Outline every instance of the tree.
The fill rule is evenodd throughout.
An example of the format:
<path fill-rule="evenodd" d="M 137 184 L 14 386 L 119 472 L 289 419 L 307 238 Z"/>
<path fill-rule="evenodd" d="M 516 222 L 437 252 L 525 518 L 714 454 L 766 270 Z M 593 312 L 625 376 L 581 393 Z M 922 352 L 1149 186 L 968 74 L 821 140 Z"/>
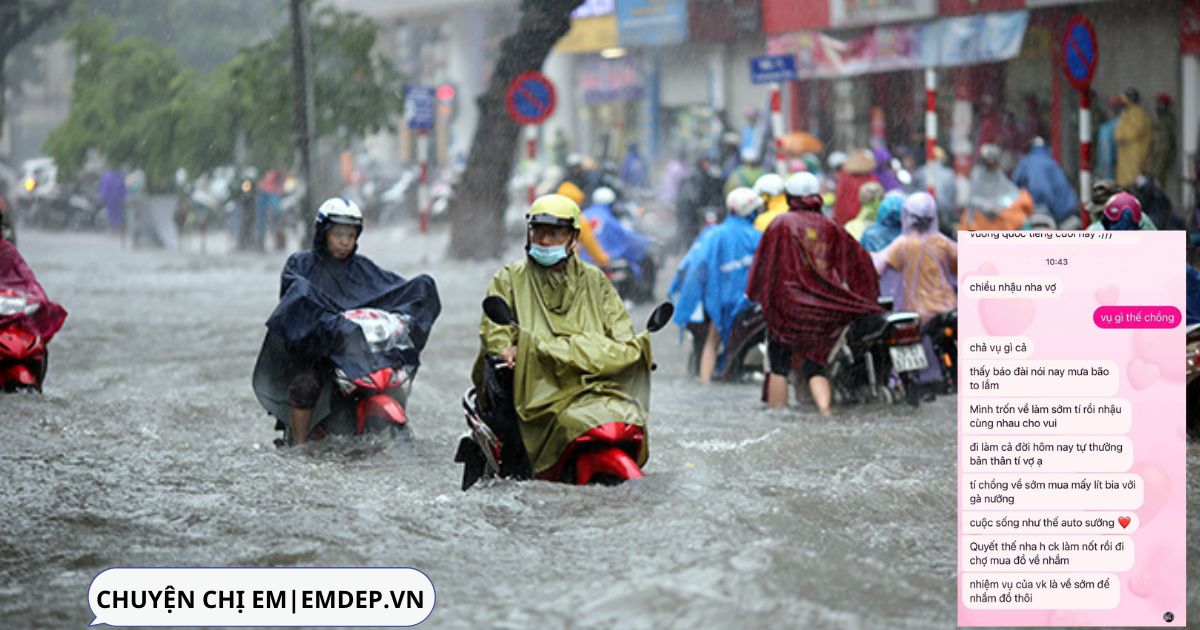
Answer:
<path fill-rule="evenodd" d="M 513 166 L 520 130 L 519 125 L 509 117 L 504 101 L 508 85 L 522 72 L 540 69 L 552 47 L 570 29 L 570 15 L 584 0 L 522 0 L 522 16 L 517 31 L 502 42 L 500 56 L 486 92 L 477 99 L 479 118 L 460 189 L 456 193 L 451 216 L 452 226 L 450 253 L 458 257 L 476 259 L 495 257 L 502 252 L 503 216 L 508 203 L 507 184 Z"/>
<path fill-rule="evenodd" d="M 3 133 L 6 110 L 6 96 L 7 86 L 5 68 L 8 57 L 16 47 L 52 20 L 66 12 L 73 0 L 0 0 L 0 134 Z"/>
<path fill-rule="evenodd" d="M 97 149 L 112 162 L 145 168 L 148 189 L 168 189 L 178 168 L 197 174 L 234 161 L 234 146 L 239 135 L 247 147 L 246 163 L 262 170 L 291 163 L 293 120 L 290 31 L 285 25 L 266 41 L 243 48 L 208 76 L 186 65 L 172 48 L 144 37 L 117 38 L 112 23 L 102 16 L 79 20 L 67 31 L 78 58 L 70 115 L 49 137 L 45 146 L 66 178 L 82 164 L 88 149 Z M 400 75 L 388 61 L 371 53 L 377 36 L 377 25 L 359 15 L 326 8 L 318 11 L 312 23 L 317 136 L 356 138 L 390 126 L 402 107 Z"/>

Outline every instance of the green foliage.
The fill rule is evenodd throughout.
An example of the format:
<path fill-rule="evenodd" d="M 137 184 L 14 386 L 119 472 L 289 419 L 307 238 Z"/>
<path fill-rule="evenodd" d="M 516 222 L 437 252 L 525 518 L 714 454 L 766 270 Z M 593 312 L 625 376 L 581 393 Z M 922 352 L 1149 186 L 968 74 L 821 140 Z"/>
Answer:
<path fill-rule="evenodd" d="M 293 163 L 294 115 L 291 36 L 290 25 L 263 42 L 241 49 L 227 62 L 206 76 L 186 65 L 174 50 L 141 36 L 116 39 L 114 26 L 103 16 L 77 21 L 66 34 L 75 45 L 78 60 L 70 117 L 47 139 L 46 148 L 67 176 L 80 167 L 89 147 L 101 151 L 111 162 L 146 169 L 149 189 L 169 188 L 175 170 L 181 167 L 194 175 L 234 161 L 234 148 L 239 134 L 244 140 L 246 162 L 263 170 Z M 316 137 L 334 136 L 346 141 L 392 127 L 391 118 L 402 110 L 401 77 L 388 61 L 371 54 L 378 34 L 376 24 L 358 15 L 322 8 L 310 21 L 312 48 Z"/>

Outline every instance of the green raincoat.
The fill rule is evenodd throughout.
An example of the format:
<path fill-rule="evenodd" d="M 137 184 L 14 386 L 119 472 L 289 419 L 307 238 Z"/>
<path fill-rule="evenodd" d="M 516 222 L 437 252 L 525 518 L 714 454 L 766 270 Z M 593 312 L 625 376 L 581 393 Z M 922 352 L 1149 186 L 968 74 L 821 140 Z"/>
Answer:
<path fill-rule="evenodd" d="M 477 388 L 481 387 L 483 363 L 487 354 L 498 355 L 509 346 L 517 345 L 514 373 L 514 404 L 521 421 L 522 438 L 536 477 L 554 466 L 568 445 L 588 430 L 614 421 L 641 426 L 645 435 L 635 461 L 642 467 L 648 456 L 648 433 L 645 428 L 648 409 L 652 358 L 648 333 L 635 334 L 628 312 L 610 282 L 599 269 L 572 256 L 560 272 L 544 268 L 526 258 L 508 264 L 493 276 L 487 294 L 501 296 L 510 304 L 520 326 L 499 326 L 484 317 L 481 324 L 481 348 L 472 377 Z"/>

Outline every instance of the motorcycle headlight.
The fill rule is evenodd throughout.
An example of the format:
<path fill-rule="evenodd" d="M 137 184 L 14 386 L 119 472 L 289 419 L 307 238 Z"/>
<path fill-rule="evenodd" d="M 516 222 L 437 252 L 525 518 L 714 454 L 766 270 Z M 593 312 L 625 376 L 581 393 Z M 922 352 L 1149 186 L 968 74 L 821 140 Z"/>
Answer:
<path fill-rule="evenodd" d="M 341 368 L 335 368 L 334 375 L 336 384 L 340 391 L 345 395 L 351 395 L 357 388 L 357 386 Z"/>
<path fill-rule="evenodd" d="M 37 185 L 37 180 L 31 177 L 27 177 L 23 183 L 24 187 L 27 192 L 32 192 L 36 189 Z"/>
<path fill-rule="evenodd" d="M 36 311 L 37 303 L 28 303 L 24 297 L 8 295 L 10 296 L 0 296 L 0 316 L 7 316 L 22 313 L 31 314 Z"/>
<path fill-rule="evenodd" d="M 389 389 L 402 385 L 407 381 L 409 377 L 407 368 L 402 367 L 393 370 L 393 375 L 389 383 Z"/>

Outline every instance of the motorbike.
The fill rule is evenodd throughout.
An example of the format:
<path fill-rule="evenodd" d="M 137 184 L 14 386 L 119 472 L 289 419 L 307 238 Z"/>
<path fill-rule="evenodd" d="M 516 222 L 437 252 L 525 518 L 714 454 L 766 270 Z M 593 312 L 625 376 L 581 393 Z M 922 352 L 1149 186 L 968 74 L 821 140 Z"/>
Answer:
<path fill-rule="evenodd" d="M 618 202 L 612 207 L 613 215 L 620 221 L 630 242 L 626 246 L 612 249 L 621 252 L 627 252 L 628 256 L 617 256 L 609 260 L 608 275 L 614 287 L 622 298 L 636 304 L 653 301 L 657 278 L 659 259 L 657 241 L 641 232 L 636 223 L 637 209 L 624 202 Z M 612 248 L 601 238 L 601 243 L 607 249 Z"/>
<path fill-rule="evenodd" d="M 523 445 L 520 423 L 513 401 L 513 371 L 499 356 L 489 356 L 485 362 L 482 393 L 470 387 L 460 399 L 469 431 L 460 438 L 454 461 L 464 464 L 463 491 L 480 479 L 508 478 L 528 479 L 533 476 L 528 456 Z M 539 477 L 548 480 L 584 485 L 594 482 L 612 484 L 645 476 L 636 462 L 645 438 L 641 427 L 615 420 L 593 428 L 576 438 L 561 454 L 556 465 Z M 516 325 L 516 320 L 508 304 L 498 296 L 488 296 L 483 305 L 485 313 L 490 320 L 499 325 Z M 646 330 L 653 332 L 662 329 L 671 319 L 675 308 L 669 303 L 662 303 L 652 312 Z"/>
<path fill-rule="evenodd" d="M 417 369 L 403 365 L 388 365 L 355 379 L 335 365 L 318 398 L 314 408 L 309 433 L 309 440 L 321 439 L 329 435 L 355 435 L 384 432 L 394 438 L 408 435 L 408 421 L 405 409 Z M 268 334 L 255 367 L 253 382 L 259 401 L 276 420 L 275 430 L 284 432 L 282 437 L 275 440 L 276 445 L 282 446 L 293 442 L 285 391 L 288 377 L 285 370 L 287 351 L 281 341 Z M 411 344 L 406 316 L 372 308 L 346 310 L 342 315 L 361 329 L 371 351 L 376 355 L 402 344 Z"/>
<path fill-rule="evenodd" d="M 892 298 L 879 298 L 878 303 L 886 310 L 855 320 L 845 329 L 831 351 L 827 372 L 833 391 L 834 403 L 860 402 L 865 397 L 891 404 L 903 397 L 911 406 L 917 406 L 920 400 L 916 382 L 917 373 L 929 366 L 923 347 L 918 313 L 908 311 L 892 311 L 893 302 Z M 892 380 L 893 369 L 896 373 L 896 380 Z"/>
<path fill-rule="evenodd" d="M 712 378 L 716 380 L 735 381 L 761 381 L 765 378 L 767 352 L 766 321 L 761 306 L 754 303 L 751 307 L 745 309 L 735 318 L 732 331 L 725 346 L 726 357 L 724 365 L 715 369 Z M 688 362 L 689 372 L 694 375 L 699 374 L 699 360 L 708 331 L 708 322 L 691 322 L 686 326 L 692 341 Z"/>
<path fill-rule="evenodd" d="M 43 338 L 15 320 L 14 316 L 24 315 L 31 318 L 40 308 L 41 304 L 22 293 L 12 289 L 2 288 L 0 292 L 0 321 L 11 320 L 0 326 L 0 385 L 6 393 L 21 389 L 33 389 L 40 392 L 47 368 L 47 350 Z"/>
<path fill-rule="evenodd" d="M 1186 328 L 1186 355 L 1187 359 L 1186 372 L 1187 383 L 1186 388 L 1186 428 L 1188 437 L 1193 440 L 1200 439 L 1200 324 L 1192 324 Z"/>
<path fill-rule="evenodd" d="M 940 313 L 931 318 L 924 327 L 924 335 L 930 339 L 936 357 L 940 365 L 942 376 L 943 393 L 952 394 L 957 392 L 957 308 L 946 312 Z"/>

